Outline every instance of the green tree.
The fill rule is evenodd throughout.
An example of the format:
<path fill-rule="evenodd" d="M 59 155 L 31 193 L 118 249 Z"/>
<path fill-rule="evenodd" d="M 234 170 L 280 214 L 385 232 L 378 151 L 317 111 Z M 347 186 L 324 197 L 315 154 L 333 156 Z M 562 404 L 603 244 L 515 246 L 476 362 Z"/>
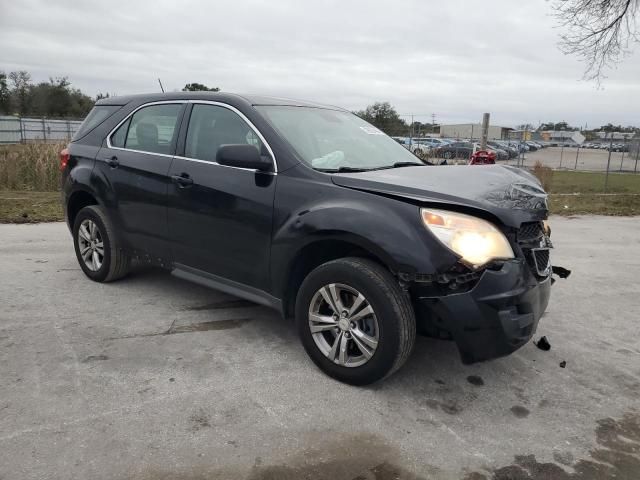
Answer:
<path fill-rule="evenodd" d="M 9 78 L 13 87 L 12 95 L 14 98 L 13 105 L 17 106 L 18 112 L 21 116 L 27 114 L 30 107 L 30 97 L 29 92 L 31 85 L 31 77 L 29 73 L 25 71 L 14 71 L 9 73 Z"/>
<path fill-rule="evenodd" d="M 574 131 L 578 130 L 577 128 L 570 126 L 567 122 L 564 121 L 556 123 L 552 122 L 547 122 L 542 124 L 539 128 L 540 131 L 544 131 L 548 130 L 557 131 L 563 130 L 568 131 Z"/>
<path fill-rule="evenodd" d="M 0 113 L 5 114 L 11 114 L 10 96 L 10 92 L 7 79 L 5 72 L 0 71 Z"/>
<path fill-rule="evenodd" d="M 354 112 L 359 117 L 372 124 L 389 135 L 406 135 L 408 132 L 408 126 L 406 122 L 400 118 L 394 107 L 388 102 L 375 102 L 374 104 L 367 106 L 365 110 Z"/>
<path fill-rule="evenodd" d="M 216 92 L 220 90 L 218 87 L 207 87 L 206 85 L 199 83 L 189 83 L 185 85 L 185 87 L 181 90 L 184 91 L 209 91 Z"/>

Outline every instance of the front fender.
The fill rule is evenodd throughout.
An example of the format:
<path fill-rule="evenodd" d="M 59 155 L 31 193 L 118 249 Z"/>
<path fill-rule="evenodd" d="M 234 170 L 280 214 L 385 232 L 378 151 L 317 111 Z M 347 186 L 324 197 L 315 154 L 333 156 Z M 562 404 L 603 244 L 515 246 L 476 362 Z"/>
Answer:
<path fill-rule="evenodd" d="M 286 277 L 301 250 L 313 243 L 328 240 L 338 240 L 352 244 L 369 252 L 387 265 L 392 272 L 431 274 L 448 269 L 458 258 L 433 237 L 422 224 L 419 207 L 399 200 L 325 183 L 317 183 L 298 194 L 288 192 L 287 198 L 280 198 L 277 193 L 271 256 L 272 279 L 275 293 L 278 294 L 278 287 L 286 283 Z M 298 186 L 292 183 L 286 186 L 303 189 L 304 185 Z M 298 204 L 293 210 L 286 207 L 292 204 Z M 283 177 L 278 182 L 287 181 Z"/>

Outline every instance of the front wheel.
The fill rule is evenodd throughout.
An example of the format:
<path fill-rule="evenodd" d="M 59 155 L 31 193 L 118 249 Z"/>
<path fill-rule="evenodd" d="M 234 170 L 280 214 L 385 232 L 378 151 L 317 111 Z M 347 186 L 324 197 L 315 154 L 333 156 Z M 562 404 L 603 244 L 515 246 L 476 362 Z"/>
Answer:
<path fill-rule="evenodd" d="M 353 257 L 335 260 L 319 266 L 306 277 L 301 286 L 296 301 L 296 322 L 303 346 L 315 364 L 329 376 L 353 385 L 369 384 L 390 375 L 402 366 L 410 354 L 415 340 L 416 326 L 413 309 L 407 293 L 402 290 L 393 275 L 385 268 L 371 260 Z"/>

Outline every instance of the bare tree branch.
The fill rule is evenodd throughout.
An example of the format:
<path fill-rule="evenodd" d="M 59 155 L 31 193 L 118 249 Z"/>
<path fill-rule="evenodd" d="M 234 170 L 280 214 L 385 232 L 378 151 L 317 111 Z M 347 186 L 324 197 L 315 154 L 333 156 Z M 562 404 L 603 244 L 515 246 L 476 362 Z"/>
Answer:
<path fill-rule="evenodd" d="M 604 72 L 619 62 L 628 53 L 630 43 L 640 41 L 637 26 L 637 14 L 640 7 L 640 0 L 554 0 L 553 5 L 555 16 L 561 27 L 567 32 L 562 34 L 559 46 L 563 53 L 579 57 L 586 65 L 584 78 L 588 80 L 595 80 L 598 86 L 605 77 Z"/>

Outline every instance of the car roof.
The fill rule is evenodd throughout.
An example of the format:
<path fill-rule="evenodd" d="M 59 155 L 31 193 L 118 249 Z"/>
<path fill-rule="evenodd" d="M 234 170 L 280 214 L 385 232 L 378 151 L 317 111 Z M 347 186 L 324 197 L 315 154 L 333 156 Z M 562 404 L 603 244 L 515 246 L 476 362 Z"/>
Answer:
<path fill-rule="evenodd" d="M 240 94 L 221 92 L 194 91 L 196 92 L 174 92 L 130 95 L 126 96 L 119 96 L 104 98 L 96 102 L 96 105 L 125 105 L 132 102 L 139 103 L 143 103 L 176 100 L 198 100 L 219 101 L 225 103 L 242 101 L 255 106 L 260 105 L 295 106 L 341 110 L 346 111 L 345 109 L 335 106 L 288 98 L 249 94 Z"/>

